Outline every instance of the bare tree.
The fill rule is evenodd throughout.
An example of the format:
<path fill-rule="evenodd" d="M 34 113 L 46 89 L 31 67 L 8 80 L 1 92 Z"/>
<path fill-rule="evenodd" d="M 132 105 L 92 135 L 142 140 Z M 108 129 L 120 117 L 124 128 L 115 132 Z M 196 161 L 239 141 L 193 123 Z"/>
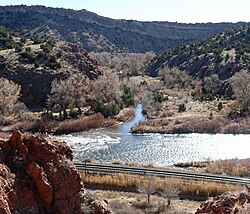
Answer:
<path fill-rule="evenodd" d="M 173 181 L 169 180 L 167 180 L 164 185 L 163 188 L 163 192 L 161 193 L 163 197 L 167 199 L 167 206 L 169 207 L 171 204 L 171 200 L 178 197 L 178 195 L 180 192 L 178 187 Z"/>
<path fill-rule="evenodd" d="M 155 57 L 155 54 L 152 52 L 148 52 L 144 54 L 140 53 L 111 53 L 103 52 L 101 53 L 90 53 L 91 57 L 95 58 L 98 62 L 100 66 L 105 67 L 107 67 L 116 73 L 122 73 L 123 76 L 130 76 L 139 75 L 144 70 L 145 66 L 151 59 Z"/>
<path fill-rule="evenodd" d="M 89 82 L 84 75 L 73 75 L 68 78 L 69 79 L 62 80 L 58 80 L 56 79 L 52 81 L 51 86 L 51 92 L 47 99 L 48 106 L 53 107 L 59 110 L 61 116 L 61 112 L 63 112 L 63 115 L 64 119 L 67 118 L 67 114 L 66 110 L 67 108 L 71 108 L 71 109 L 76 107 L 80 110 L 80 107 L 85 105 L 87 98 L 89 95 L 90 87 Z"/>
<path fill-rule="evenodd" d="M 204 88 L 205 88 L 207 93 L 212 93 L 210 94 L 216 95 L 216 94 L 219 89 L 220 81 L 218 75 L 219 74 L 214 74 L 212 75 L 204 78 Z"/>
<path fill-rule="evenodd" d="M 103 75 L 98 77 L 98 79 L 93 82 L 92 85 L 92 98 L 95 99 L 101 100 L 105 103 L 109 103 L 112 101 L 118 101 L 120 98 L 122 94 L 121 88 L 121 84 L 119 81 L 118 75 L 114 73 L 107 73 Z"/>
<path fill-rule="evenodd" d="M 150 196 L 154 193 L 156 192 L 156 181 L 155 177 L 151 176 L 149 176 L 145 177 L 145 180 L 138 185 L 138 191 L 147 195 L 147 202 L 150 203 Z"/>
<path fill-rule="evenodd" d="M 233 75 L 235 76 L 231 77 L 230 82 L 235 95 L 239 103 L 241 108 L 244 110 L 249 110 L 250 102 L 250 73 L 244 70 L 243 70 Z"/>
<path fill-rule="evenodd" d="M 191 81 L 191 80 L 190 76 L 185 73 L 184 71 L 181 71 L 176 67 L 173 68 L 165 67 L 159 71 L 160 78 L 161 77 L 164 81 L 165 85 L 169 88 L 174 88 L 176 87 L 181 88 L 185 88 L 189 86 Z"/>
<path fill-rule="evenodd" d="M 68 79 L 68 81 L 70 81 L 73 87 L 71 87 L 71 89 L 69 93 L 71 97 L 72 101 L 71 106 L 73 108 L 78 108 L 78 112 L 81 113 L 81 107 L 85 106 L 90 98 L 90 81 L 86 77 L 79 74 L 78 75 L 76 74 Z"/>
<path fill-rule="evenodd" d="M 13 113 L 13 109 L 15 105 L 20 97 L 20 95 L 21 87 L 17 84 L 4 78 L 0 78 L 0 114 L 3 116 L 7 116 L 12 114 Z"/>
<path fill-rule="evenodd" d="M 61 117 L 61 112 L 63 112 L 63 117 L 64 119 L 67 118 L 67 114 L 66 110 L 69 106 L 72 101 L 70 95 L 69 97 L 69 92 L 71 89 L 72 85 L 69 81 L 65 80 L 58 80 L 56 79 L 52 81 L 51 86 L 51 92 L 49 96 L 48 95 L 47 103 L 49 107 L 53 107 L 59 110 L 60 115 Z"/>

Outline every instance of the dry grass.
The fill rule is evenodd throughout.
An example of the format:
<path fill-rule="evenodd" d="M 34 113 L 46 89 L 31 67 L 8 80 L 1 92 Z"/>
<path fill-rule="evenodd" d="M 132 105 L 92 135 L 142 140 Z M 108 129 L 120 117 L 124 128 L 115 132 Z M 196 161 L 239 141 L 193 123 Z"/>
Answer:
<path fill-rule="evenodd" d="M 133 117 L 135 113 L 135 109 L 133 108 L 124 108 L 124 109 L 120 111 L 120 112 L 116 117 L 117 120 L 123 122 L 125 122 L 129 120 Z"/>
<path fill-rule="evenodd" d="M 237 134 L 246 133 L 250 133 L 250 120 L 243 118 L 237 120 L 231 120 L 223 116 L 214 116 L 210 117 L 209 115 L 204 116 L 196 115 L 183 115 L 179 115 L 179 117 L 164 118 L 160 119 L 158 118 L 154 119 L 150 119 L 144 122 L 141 122 L 132 127 L 132 133 L 149 133 L 147 132 L 155 133 L 164 133 L 168 134 L 177 133 L 225 133 L 227 134 L 230 133 Z"/>
<path fill-rule="evenodd" d="M 177 117 L 169 119 L 155 119 L 144 122 L 142 122 L 132 127 L 132 132 L 139 133 L 149 132 L 158 133 L 165 133 L 169 134 L 176 133 L 217 133 L 221 132 L 221 127 L 223 127 L 225 122 L 222 118 L 218 116 L 214 118 L 210 119 L 208 118 L 210 117 L 198 116 L 185 116 L 180 117 Z"/>
<path fill-rule="evenodd" d="M 250 177 L 250 158 L 243 159 L 239 159 L 235 158 L 236 159 L 220 160 L 214 161 L 208 162 L 210 161 L 196 162 L 189 162 L 179 163 L 175 164 L 175 166 L 185 168 L 190 168 L 188 167 L 194 168 L 198 168 L 199 170 L 200 171 L 215 174 L 225 174 L 233 176 L 244 177 Z"/>
<path fill-rule="evenodd" d="M 155 189 L 161 190 L 166 182 L 171 182 L 178 186 L 180 192 L 179 196 L 182 198 L 198 200 L 204 200 L 211 196 L 215 196 L 223 193 L 227 191 L 232 191 L 238 188 L 237 186 L 225 184 L 221 184 L 212 182 L 199 181 L 195 181 L 176 179 L 172 179 L 168 178 L 164 179 L 156 177 L 156 184 L 157 188 Z M 139 184 L 143 182 L 145 178 L 144 176 L 139 176 L 124 174 L 100 175 L 92 175 L 90 174 L 86 176 L 82 173 L 82 179 L 85 186 L 88 187 L 99 189 L 113 190 L 126 191 L 137 192 L 137 188 Z"/>
<path fill-rule="evenodd" d="M 56 127 L 55 133 L 59 134 L 66 133 L 78 132 L 86 130 L 93 128 L 97 128 L 103 126 L 105 122 L 105 118 L 104 117 L 101 113 L 98 113 L 87 117 L 76 119 L 78 120 L 67 120 L 59 123 L 57 129 Z M 106 122 L 109 123 L 109 121 Z"/>
<path fill-rule="evenodd" d="M 249 177 L 250 175 L 250 158 L 246 158 L 248 159 L 240 159 L 242 160 L 237 159 L 221 160 L 210 162 L 204 170 L 206 172 L 217 174 L 220 174 L 225 173 L 229 175 L 244 177 Z"/>

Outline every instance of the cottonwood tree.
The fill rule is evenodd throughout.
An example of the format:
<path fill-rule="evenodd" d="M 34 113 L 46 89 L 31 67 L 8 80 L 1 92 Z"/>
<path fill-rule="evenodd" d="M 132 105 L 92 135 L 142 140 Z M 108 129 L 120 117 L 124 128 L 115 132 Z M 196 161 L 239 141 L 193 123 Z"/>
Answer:
<path fill-rule="evenodd" d="M 0 114 L 3 116 L 8 116 L 12 114 L 13 113 L 13 109 L 15 105 L 20 97 L 21 87 L 17 84 L 4 78 L 0 78 Z"/>
<path fill-rule="evenodd" d="M 72 84 L 71 90 L 69 91 L 72 101 L 70 105 L 71 108 L 77 108 L 79 113 L 81 113 L 81 107 L 85 106 L 90 98 L 90 81 L 86 77 L 79 74 L 73 76 L 68 79 Z"/>
<path fill-rule="evenodd" d="M 206 93 L 210 93 L 215 96 L 217 92 L 219 89 L 220 81 L 218 75 L 219 74 L 214 74 L 212 75 L 204 78 L 204 87 L 206 91 Z"/>
<path fill-rule="evenodd" d="M 67 114 L 66 110 L 69 106 L 72 101 L 71 97 L 69 94 L 69 93 L 73 86 L 70 81 L 66 80 L 58 80 L 56 79 L 52 81 L 51 86 L 51 91 L 49 96 L 48 97 L 47 102 L 48 106 L 56 109 L 59 110 L 60 117 L 62 116 L 61 112 L 63 112 L 63 118 L 65 119 L 67 118 Z"/>
<path fill-rule="evenodd" d="M 94 112 L 100 112 L 106 117 L 115 115 L 119 113 L 120 109 L 122 92 L 121 87 L 121 83 L 119 80 L 118 76 L 114 73 L 106 73 L 103 75 L 98 77 L 98 79 L 93 82 L 92 83 L 91 93 L 92 97 L 92 110 L 94 110 Z"/>
<path fill-rule="evenodd" d="M 58 80 L 56 79 L 52 81 L 51 86 L 51 92 L 49 96 L 48 95 L 47 103 L 49 107 L 52 107 L 58 109 L 61 117 L 61 112 L 63 112 L 63 118 L 65 119 L 67 118 L 67 114 L 66 109 L 68 108 L 72 109 L 76 107 L 76 108 L 80 109 L 81 106 L 84 106 L 88 96 L 89 96 L 89 92 L 90 88 L 89 83 L 85 76 L 79 75 L 73 75 L 68 78 L 69 79 L 62 80 Z"/>
<path fill-rule="evenodd" d="M 99 65 L 103 67 L 107 67 L 112 70 L 116 73 L 121 73 L 123 77 L 124 76 L 132 76 L 141 74 L 142 70 L 144 70 L 145 65 L 153 58 L 156 56 L 153 52 L 146 52 L 145 54 L 139 53 L 110 53 L 106 52 L 98 53 L 92 53 L 94 52 L 90 53 L 91 57 L 97 60 Z"/>
<path fill-rule="evenodd" d="M 191 77 L 185 73 L 186 72 L 180 70 L 176 67 L 173 68 L 165 67 L 159 71 L 159 75 L 163 80 L 166 86 L 171 89 L 176 87 L 181 88 L 185 88 L 189 86 L 191 81 Z"/>
<path fill-rule="evenodd" d="M 150 196 L 156 192 L 156 180 L 154 176 L 147 176 L 143 182 L 139 183 L 138 188 L 138 192 L 143 193 L 147 195 L 147 202 L 150 203 Z"/>
<path fill-rule="evenodd" d="M 231 85 L 237 100 L 238 100 L 239 103 L 241 108 L 244 110 L 249 110 L 250 102 L 250 73 L 244 70 L 242 70 L 234 75 L 230 80 Z"/>
<path fill-rule="evenodd" d="M 98 77 L 98 79 L 93 82 L 92 83 L 92 95 L 93 99 L 97 99 L 101 100 L 105 103 L 108 103 L 112 101 L 118 101 L 120 98 L 122 94 L 121 87 L 121 83 L 119 82 L 119 78 L 117 74 L 113 73 L 107 73 L 103 75 Z"/>

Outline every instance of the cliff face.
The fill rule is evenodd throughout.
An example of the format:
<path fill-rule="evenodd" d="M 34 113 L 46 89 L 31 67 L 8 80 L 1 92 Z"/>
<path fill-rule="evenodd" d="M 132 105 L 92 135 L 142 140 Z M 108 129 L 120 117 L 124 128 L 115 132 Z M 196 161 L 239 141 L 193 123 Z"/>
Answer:
<path fill-rule="evenodd" d="M 72 152 L 68 146 L 65 143 L 53 140 L 48 137 L 41 138 L 36 136 L 25 136 L 16 130 L 12 135 L 9 141 L 4 142 L 0 142 L 0 158 L 1 162 L 0 167 L 0 213 L 30 213 L 34 214 L 49 213 L 67 214 L 72 213 L 82 213 L 81 208 L 83 197 L 81 191 L 82 186 L 81 179 L 72 162 Z"/>

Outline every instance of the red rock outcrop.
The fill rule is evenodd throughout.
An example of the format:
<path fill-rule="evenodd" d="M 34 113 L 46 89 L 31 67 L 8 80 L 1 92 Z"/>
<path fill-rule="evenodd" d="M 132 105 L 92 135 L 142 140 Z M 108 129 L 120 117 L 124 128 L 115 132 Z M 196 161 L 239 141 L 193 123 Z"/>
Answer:
<path fill-rule="evenodd" d="M 93 213 L 104 214 L 113 214 L 113 213 L 108 204 L 105 200 L 95 200 L 91 202 L 90 205 L 90 209 L 91 209 Z"/>
<path fill-rule="evenodd" d="M 42 136 L 44 137 L 22 135 L 19 131 L 15 131 L 12 135 L 9 141 L 4 142 L 0 142 L 0 213 L 3 214 L 15 213 L 36 214 L 43 214 L 50 213 L 65 214 L 84 213 L 81 209 L 83 198 L 81 192 L 82 186 L 80 177 L 75 168 L 72 161 L 72 153 L 69 147 L 64 143 L 53 139 L 47 136 Z"/>
<path fill-rule="evenodd" d="M 237 192 L 233 193 L 229 192 L 224 193 L 221 195 L 217 196 L 212 199 L 208 200 L 200 205 L 200 208 L 197 209 L 196 214 L 227 214 L 246 213 L 250 213 L 249 204 L 250 206 L 250 197 L 249 192 L 241 191 L 243 192 Z M 244 212 L 242 212 L 246 210 L 246 209 L 249 211 Z"/>

